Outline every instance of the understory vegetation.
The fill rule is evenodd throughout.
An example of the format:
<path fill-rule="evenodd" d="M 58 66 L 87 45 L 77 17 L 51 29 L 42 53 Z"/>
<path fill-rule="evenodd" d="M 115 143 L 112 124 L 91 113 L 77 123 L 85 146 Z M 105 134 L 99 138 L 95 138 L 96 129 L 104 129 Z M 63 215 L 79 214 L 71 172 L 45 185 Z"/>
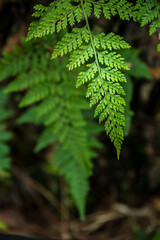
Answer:
<path fill-rule="evenodd" d="M 145 120 L 149 126 L 152 113 L 159 122 L 159 100 L 155 99 L 158 94 L 155 89 L 149 96 L 156 78 L 160 77 L 153 69 L 153 63 L 150 51 L 155 52 L 157 67 L 160 62 L 159 54 L 160 50 L 160 3 L 155 0 L 139 0 L 135 1 L 119 0 L 57 0 L 45 2 L 41 1 L 34 8 L 33 19 L 29 18 L 30 26 L 26 36 L 20 36 L 18 45 L 11 44 L 11 50 L 3 49 L 0 61 L 0 79 L 1 83 L 0 98 L 0 169 L 1 181 L 7 184 L 17 173 L 17 166 L 21 166 L 28 171 L 30 176 L 36 176 L 40 185 L 40 194 L 51 203 L 50 199 L 55 195 L 58 200 L 60 195 L 65 195 L 65 206 L 58 206 L 57 202 L 53 204 L 58 214 L 66 208 L 70 209 L 72 217 L 77 216 L 73 206 L 76 206 L 81 220 L 85 219 L 86 213 L 93 213 L 92 209 L 99 201 L 104 204 L 102 199 L 106 192 L 111 196 L 108 205 L 112 199 L 129 203 L 135 207 L 139 207 L 145 197 L 145 191 L 149 190 L 149 181 L 144 169 L 151 167 L 148 159 L 153 158 L 159 167 L 159 149 L 153 154 L 153 145 L 158 145 L 159 138 L 155 144 L 155 137 L 158 132 L 159 124 L 155 125 L 156 130 L 150 127 L 145 130 Z M 136 224 L 133 230 L 135 240 L 145 240 L 150 239 L 150 235 L 138 229 Z M 160 178 L 150 176 L 150 186 L 156 184 L 158 194 Z M 144 194 L 141 201 L 135 200 L 132 185 L 135 189 L 135 195 L 140 194 L 143 188 Z M 158 227 L 151 234 L 153 240 L 157 240 L 159 236 Z M 59 185 L 59 178 L 65 180 L 65 184 Z M 52 192 L 53 196 L 50 198 L 46 189 Z M 143 89 L 143 84 L 151 87 Z M 10 190 L 11 185 L 3 187 Z M 145 50 L 153 43 L 150 50 Z M 153 102 L 149 102 L 150 95 Z M 103 170 L 107 170 L 107 177 Z M 150 135 L 153 140 L 149 142 Z M 19 158 L 24 158 L 21 163 Z M 159 176 L 160 171 L 155 173 Z M 64 193 L 60 192 L 62 187 Z M 156 131 L 155 135 L 151 132 Z M 138 177 L 142 174 L 142 178 Z"/>

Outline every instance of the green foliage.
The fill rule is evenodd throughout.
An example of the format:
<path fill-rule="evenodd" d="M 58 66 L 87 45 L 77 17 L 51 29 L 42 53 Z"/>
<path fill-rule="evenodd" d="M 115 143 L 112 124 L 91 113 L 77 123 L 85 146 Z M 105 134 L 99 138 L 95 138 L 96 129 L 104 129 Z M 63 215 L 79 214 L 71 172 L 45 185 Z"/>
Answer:
<path fill-rule="evenodd" d="M 126 82 L 126 78 L 122 72 L 122 69 L 130 70 L 128 66 L 124 61 L 120 54 L 117 54 L 116 50 L 123 48 L 129 48 L 129 45 L 119 36 L 112 33 L 105 35 L 104 33 L 98 34 L 92 34 L 88 21 L 88 19 L 93 11 L 95 17 L 99 18 L 102 12 L 107 19 L 109 19 L 117 14 L 124 20 L 128 20 L 134 16 L 133 5 L 125 0 L 117 1 L 118 0 L 110 1 L 92 1 L 84 0 L 70 2 L 72 1 L 56 0 L 47 7 L 40 5 L 36 5 L 34 15 L 32 16 L 40 18 L 38 22 L 32 23 L 28 34 L 28 40 L 34 38 L 41 37 L 54 32 L 58 32 L 62 29 L 66 28 L 68 23 L 72 28 L 77 21 L 78 23 L 82 20 L 84 15 L 86 25 L 81 28 L 74 28 L 71 33 L 66 33 L 57 44 L 52 55 L 52 59 L 56 58 L 65 54 L 70 53 L 70 57 L 68 67 L 70 71 L 85 64 L 86 70 L 79 73 L 76 86 L 78 87 L 85 83 L 88 85 L 87 95 L 86 96 L 90 98 L 90 106 L 96 105 L 95 113 L 95 117 L 99 117 L 99 122 L 104 122 L 106 131 L 114 145 L 117 151 L 117 157 L 119 158 L 121 147 L 124 137 L 124 129 L 125 121 L 124 110 L 125 102 L 123 97 L 125 94 L 120 82 Z"/>
<path fill-rule="evenodd" d="M 64 175 L 66 179 L 70 184 L 70 191 L 78 208 L 80 213 L 81 219 L 84 219 L 84 208 L 86 201 L 86 196 L 89 190 L 88 177 L 88 173 L 85 168 L 80 165 L 77 161 L 70 161 L 73 157 L 72 152 L 68 149 L 62 146 L 59 146 L 54 149 L 54 157 L 52 161 L 53 161 L 54 170 L 62 169 L 61 170 L 61 175 Z"/>
<path fill-rule="evenodd" d="M 44 130 L 38 140 L 35 149 L 36 152 L 43 149 L 51 144 L 54 144 L 53 167 L 56 171 L 66 179 L 69 185 L 70 192 L 79 210 L 81 218 L 84 219 L 86 197 L 88 192 L 89 186 L 88 179 L 92 170 L 92 166 L 91 159 L 94 155 L 94 149 L 100 146 L 98 140 L 90 141 L 89 138 L 93 138 L 95 132 L 94 129 L 88 133 L 87 128 L 92 122 L 84 118 L 83 112 L 89 108 L 89 105 L 85 97 L 85 93 L 83 89 L 75 89 L 75 76 L 65 69 L 65 63 L 57 60 L 51 61 L 51 57 L 50 54 L 45 47 L 47 42 L 39 43 L 32 41 L 29 45 L 32 50 L 30 57 L 29 67 L 24 69 L 19 72 L 12 73 L 13 78 L 5 88 L 5 93 L 19 92 L 21 91 L 25 93 L 22 98 L 19 104 L 20 107 L 29 107 L 23 115 L 19 118 L 17 122 L 22 124 L 29 123 L 33 123 L 43 125 L 45 126 Z M 23 41 L 23 50 L 21 50 L 21 62 L 28 53 L 28 44 Z M 1 70 L 7 72 L 10 64 L 5 58 L 2 59 Z M 19 48 L 16 48 L 12 54 L 12 60 L 17 58 Z M 96 133 L 97 135 L 101 130 L 100 128 Z M 97 129 L 96 124 L 93 126 Z"/>
<path fill-rule="evenodd" d="M 89 105 L 85 97 L 89 98 L 90 103 L 90 107 L 94 107 L 94 116 L 99 118 L 99 123 L 104 122 L 105 130 L 116 149 L 117 153 L 117 158 L 119 158 L 124 136 L 128 134 L 133 113 L 130 107 L 133 89 L 132 84 L 131 77 L 151 79 L 146 66 L 138 57 L 139 52 L 135 50 L 131 50 L 129 44 L 124 41 L 122 37 L 113 33 L 96 33 L 91 30 L 88 17 L 93 16 L 98 19 L 103 15 L 108 20 L 117 15 L 123 20 L 128 20 L 132 19 L 141 22 L 142 27 L 150 22 L 150 34 L 153 34 L 159 26 L 159 13 L 160 7 L 158 2 L 146 0 L 138 0 L 133 4 L 126 0 L 56 0 L 48 6 L 44 6 L 40 4 L 35 6 L 35 11 L 33 16 L 39 20 L 31 23 L 27 39 L 32 41 L 27 42 L 23 39 L 22 44 L 22 48 L 15 46 L 13 53 L 4 52 L 3 57 L 0 63 L 0 81 L 4 80 L 9 77 L 13 80 L 5 88 L 6 93 L 19 92 L 23 91 L 23 96 L 19 104 L 20 107 L 27 107 L 26 112 L 18 119 L 17 123 L 32 123 L 44 125 L 44 130 L 38 140 L 35 150 L 37 152 L 52 144 L 54 145 L 54 154 L 51 162 L 53 170 L 63 176 L 68 182 L 71 194 L 79 210 L 81 218 L 84 219 L 85 205 L 86 198 L 89 188 L 88 179 L 92 171 L 92 167 L 91 158 L 96 156 L 94 149 L 101 147 L 99 142 L 94 136 L 103 130 L 96 124 L 84 117 Z M 55 32 L 62 36 L 60 41 L 57 40 Z M 41 43 L 34 38 L 42 38 Z M 66 65 L 69 70 L 75 70 L 71 73 L 65 67 Z M 53 46 L 52 56 L 50 46 Z M 63 56 L 67 54 L 67 59 Z M 70 26 L 69 31 L 66 30 Z M 158 44 L 158 51 L 160 47 Z"/>
<path fill-rule="evenodd" d="M 119 0 L 110 1 L 112 0 L 108 1 L 103 0 L 101 1 L 86 1 L 85 4 L 87 5 L 90 3 L 94 9 L 94 14 L 98 19 L 103 11 L 103 15 L 104 13 L 105 18 L 110 20 L 112 15 L 113 16 L 114 16 L 118 14 L 121 19 L 124 20 L 128 20 L 132 17 L 134 16 L 133 7 L 132 3 L 127 2 L 126 0 L 122 0 L 118 1 Z"/>
<path fill-rule="evenodd" d="M 131 124 L 131 120 L 134 113 L 133 112 L 131 109 L 131 104 L 133 93 L 133 89 L 132 78 L 135 78 L 136 80 L 141 79 L 151 80 L 152 78 L 150 74 L 146 64 L 143 62 L 141 60 L 138 55 L 139 55 L 139 50 L 135 49 L 126 49 L 128 50 L 123 50 L 122 49 L 121 54 L 124 58 L 130 67 L 130 71 L 128 71 L 125 73 L 127 80 L 127 82 L 122 84 L 126 94 L 125 94 L 124 98 L 126 103 L 125 108 L 125 122 L 124 133 L 126 137 L 129 133 L 130 128 Z"/>
<path fill-rule="evenodd" d="M 44 36 L 49 34 L 53 34 L 56 30 L 58 32 L 61 30 L 66 28 L 68 24 L 72 27 L 77 21 L 78 23 L 82 20 L 83 16 L 82 1 L 76 0 L 72 1 L 68 0 L 58 0 L 51 3 L 47 8 L 40 4 L 34 7 L 35 11 L 33 16 L 41 19 L 37 22 L 32 22 L 30 27 L 28 36 L 28 40 L 35 38 Z M 89 18 L 92 12 L 94 13 L 95 17 L 99 18 L 102 13 L 102 11 L 106 19 L 111 19 L 111 16 L 119 15 L 121 19 L 125 20 L 129 20 L 130 18 L 134 16 L 133 5 L 125 0 L 108 0 L 110 1 L 103 0 L 99 1 L 89 0 L 84 0 L 84 10 Z"/>
<path fill-rule="evenodd" d="M 151 35 L 155 33 L 160 27 L 160 5 L 159 1 L 155 0 L 137 0 L 136 8 L 137 10 L 136 18 L 141 24 L 141 26 L 145 26 L 145 25 L 149 24 L 149 34 Z M 160 53 L 160 48 L 158 43 L 157 49 Z M 159 34 L 159 38 L 160 40 L 160 36 Z"/>
<path fill-rule="evenodd" d="M 85 83 L 88 85 L 88 90 L 86 96 L 90 98 L 90 106 L 96 105 L 95 117 L 99 117 L 99 122 L 104 122 L 106 132 L 109 136 L 117 151 L 117 157 L 119 158 L 121 147 L 124 137 L 124 131 L 125 124 L 130 120 L 125 120 L 125 102 L 128 98 L 128 96 L 125 97 L 125 92 L 123 88 L 125 85 L 120 83 L 126 82 L 126 79 L 123 73 L 123 70 L 129 70 L 122 56 L 115 51 L 129 48 L 129 45 L 119 36 L 112 33 L 105 35 L 104 33 L 96 34 L 91 31 L 88 20 L 92 13 L 97 19 L 103 14 L 105 18 L 110 20 L 112 16 L 118 15 L 123 20 L 129 20 L 132 18 L 141 22 L 142 27 L 150 22 L 150 34 L 153 34 L 159 26 L 160 22 L 159 12 L 160 8 L 159 3 L 153 0 L 137 0 L 135 5 L 125 0 L 102 0 L 98 1 L 90 0 L 78 0 L 72 1 L 56 0 L 47 7 L 40 5 L 35 6 L 35 13 L 32 15 L 40 20 L 31 24 L 28 35 L 28 40 L 54 33 L 66 28 L 68 24 L 73 28 L 72 32 L 66 33 L 57 44 L 52 55 L 52 59 L 62 56 L 68 53 L 70 54 L 68 69 L 71 70 L 78 68 L 82 65 L 86 65 L 86 70 L 79 73 L 76 86 L 78 87 Z M 83 15 L 86 23 L 84 27 L 76 28 L 75 24 L 80 22 L 83 18 Z M 142 73 L 143 77 L 145 77 L 143 63 L 140 70 Z M 128 88 L 131 89 L 131 82 L 128 78 Z M 138 71 L 136 76 L 140 77 L 140 73 Z"/>
<path fill-rule="evenodd" d="M 6 121 L 11 114 L 11 111 L 7 109 L 6 108 L 6 103 L 8 96 L 1 91 L 0 92 L 0 175 L 5 173 L 10 167 L 10 162 L 11 160 L 9 156 L 10 150 L 9 145 L 8 147 L 7 141 L 10 140 L 11 136 L 11 135 L 7 130 L 6 132 L 6 127 L 4 122 Z"/>
<path fill-rule="evenodd" d="M 138 13 L 136 17 L 137 17 L 141 24 L 141 26 L 144 26 L 148 24 L 148 23 L 150 24 L 149 29 L 149 31 L 150 35 L 151 35 L 156 32 L 156 28 L 158 27 L 159 29 L 160 25 L 159 18 L 160 5 L 157 0 L 138 0 L 137 3 L 137 7 Z"/>

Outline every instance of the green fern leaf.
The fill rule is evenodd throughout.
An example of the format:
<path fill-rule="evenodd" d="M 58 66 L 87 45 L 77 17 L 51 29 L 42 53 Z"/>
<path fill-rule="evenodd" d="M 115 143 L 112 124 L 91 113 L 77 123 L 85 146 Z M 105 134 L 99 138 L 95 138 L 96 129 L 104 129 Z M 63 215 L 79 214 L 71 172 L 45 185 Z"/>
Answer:
<path fill-rule="evenodd" d="M 53 53 L 52 55 L 52 59 L 56 58 L 58 55 L 63 56 L 63 55 L 68 53 L 69 52 L 76 49 L 82 45 L 82 44 L 84 40 L 87 44 L 89 41 L 89 34 L 85 26 L 84 28 L 78 29 L 74 29 L 72 33 L 68 33 L 63 37 L 61 41 L 59 41 L 55 48 Z"/>
<path fill-rule="evenodd" d="M 27 40 L 30 40 L 34 38 L 41 37 L 47 35 L 52 34 L 56 31 L 58 32 L 61 30 L 66 28 L 68 23 L 72 26 L 75 24 L 75 21 L 80 22 L 80 21 L 82 17 L 82 10 L 80 6 L 81 5 L 75 5 L 77 6 L 72 5 L 69 0 L 57 0 L 52 3 L 47 7 L 45 9 L 40 7 L 42 6 L 40 5 L 39 4 L 38 15 L 37 13 L 37 9 L 35 9 L 36 11 L 33 16 L 39 15 L 39 12 L 41 12 L 40 18 L 39 22 L 33 22 L 30 26 L 28 35 Z"/>
<path fill-rule="evenodd" d="M 100 33 L 102 34 L 94 35 L 93 38 L 94 44 L 97 49 L 101 48 L 100 47 L 105 50 L 107 49 L 111 50 L 115 49 L 116 50 L 123 48 L 122 49 L 130 48 L 129 44 L 124 41 L 123 38 L 118 35 L 113 34 L 115 33 L 110 33 L 106 35 L 104 33 Z"/>
<path fill-rule="evenodd" d="M 88 34 L 90 38 L 90 42 L 88 44 L 88 36 L 86 44 L 82 43 L 82 37 L 79 43 L 80 47 L 75 44 L 75 49 L 73 48 L 73 41 L 69 50 L 68 47 L 63 52 L 63 46 L 69 45 L 73 38 L 73 33 L 71 33 L 71 38 L 69 37 L 69 33 L 62 39 L 55 51 L 52 57 L 56 57 L 58 53 L 62 55 L 68 52 L 72 52 L 71 53 L 68 66 L 69 70 L 79 67 L 84 64 L 86 64 L 88 68 L 86 71 L 79 73 L 77 82 L 76 87 L 88 82 L 88 88 L 86 96 L 91 98 L 90 102 L 90 106 L 98 105 L 95 112 L 95 116 L 100 116 L 100 123 L 106 119 L 105 129 L 111 140 L 114 144 L 117 150 L 117 155 L 119 159 L 120 150 L 123 139 L 123 129 L 125 124 L 124 111 L 125 102 L 122 96 L 124 95 L 124 91 L 120 83 L 127 81 L 124 75 L 121 71 L 121 69 L 129 70 L 128 65 L 124 61 L 120 54 L 118 54 L 112 49 L 116 50 L 122 48 L 129 48 L 129 46 L 121 37 L 111 33 L 107 35 L 103 34 L 96 35 L 92 35 L 92 40 L 88 31 Z M 76 32 L 79 32 L 81 35 L 81 30 L 76 29 Z M 100 50 L 104 48 L 104 51 Z"/>
<path fill-rule="evenodd" d="M 12 136 L 10 132 L 6 131 L 5 120 L 7 120 L 8 116 L 9 118 L 11 114 L 11 111 L 6 109 L 5 105 L 8 97 L 8 95 L 4 94 L 1 90 L 0 93 L 0 175 L 3 174 L 5 174 L 7 170 L 9 170 L 11 162 L 11 158 L 9 156 L 10 152 L 10 148 L 8 144 L 7 143 L 11 138 Z"/>
<path fill-rule="evenodd" d="M 85 95 L 83 91 L 75 88 L 75 84 L 74 75 L 69 73 L 65 66 L 65 62 L 60 64 L 58 60 L 51 61 L 49 53 L 42 47 L 46 45 L 46 42 L 42 42 L 42 45 L 36 46 L 33 40 L 32 44 L 28 43 L 28 42 L 24 44 L 24 49 L 21 53 L 22 56 L 29 53 L 30 55 L 28 68 L 23 69 L 22 72 L 16 74 L 15 76 L 5 88 L 6 92 L 25 92 L 19 105 L 22 107 L 29 107 L 25 113 L 18 119 L 17 123 L 22 124 L 27 124 L 32 123 L 44 126 L 44 130 L 37 143 L 35 150 L 37 152 L 53 143 L 61 152 L 61 149 L 68 154 L 69 158 L 65 164 L 59 168 L 59 173 L 65 177 L 69 184 L 71 194 L 78 208 L 82 218 L 84 217 L 85 203 L 88 190 L 88 178 L 92 171 L 91 157 L 96 155 L 93 148 L 100 147 L 98 140 L 94 140 L 92 144 L 91 143 L 89 135 L 86 130 L 86 126 L 87 122 L 84 118 L 83 111 L 89 108 L 89 106 L 85 98 Z M 76 171 L 72 171 L 72 176 L 68 172 L 68 168 L 70 171 L 70 167 L 75 167 Z M 76 188 L 80 182 L 82 183 L 81 192 Z M 57 164 L 60 164 L 61 159 L 56 158 Z M 84 41 L 85 28 L 82 32 L 83 39 Z M 7 62 L 5 67 L 7 70 L 9 62 Z M 11 54 L 14 56 L 14 52 Z M 31 47 L 32 49 L 32 55 L 31 52 Z"/>
<path fill-rule="evenodd" d="M 81 220 L 84 220 L 85 206 L 86 199 L 88 191 L 89 191 L 88 178 L 88 174 L 82 166 L 80 165 L 75 161 L 71 161 L 72 157 L 70 154 L 70 152 L 65 149 L 62 149 L 64 148 L 60 146 L 55 149 L 53 161 L 53 164 L 55 169 L 60 171 L 62 175 L 64 175 L 69 185 L 70 192 L 79 210 Z"/>
<path fill-rule="evenodd" d="M 56 31 L 58 32 L 62 29 L 66 27 L 68 22 L 72 27 L 76 21 L 81 22 L 83 13 L 86 21 L 86 26 L 82 28 L 76 28 L 71 33 L 67 33 L 56 46 L 52 55 L 52 59 L 65 54 L 70 53 L 68 68 L 72 70 L 86 64 L 88 69 L 78 75 L 77 87 L 85 83 L 88 83 L 87 97 L 90 97 L 90 106 L 98 105 L 95 116 L 100 116 L 100 122 L 106 119 L 107 123 L 105 128 L 110 130 L 106 130 L 117 149 L 118 158 L 120 151 L 120 146 L 122 143 L 123 137 L 122 130 L 124 127 L 124 109 L 125 103 L 123 98 L 124 92 L 120 83 L 127 81 L 121 70 L 122 69 L 128 70 L 129 69 L 122 57 L 113 50 L 125 49 L 130 47 L 121 37 L 112 33 L 106 35 L 102 33 L 101 34 L 93 35 L 90 30 L 88 22 L 88 18 L 93 12 L 98 19 L 102 12 L 107 19 L 110 19 L 112 15 L 118 14 L 122 20 L 128 20 L 134 16 L 134 6 L 126 0 L 114 0 L 104 1 L 106 0 L 96 1 L 92 0 L 70 1 L 58 0 L 50 4 L 48 8 L 44 8 L 39 5 L 36 10 L 41 16 L 40 20 L 31 29 L 28 36 L 28 40 L 34 37 L 40 37 Z M 57 119 L 60 113 L 57 110 L 57 115 L 48 112 L 46 124 L 48 125 L 53 119 Z M 51 30 L 52 26 L 54 30 Z"/>
<path fill-rule="evenodd" d="M 91 59 L 94 55 L 94 52 L 92 48 L 91 44 L 87 45 L 82 45 L 79 50 L 74 51 L 74 52 L 71 56 L 69 60 L 70 60 L 70 63 L 68 65 L 69 70 L 73 70 L 73 69 L 78 67 L 80 66 L 89 60 L 90 57 Z"/>
<path fill-rule="evenodd" d="M 43 149 L 47 147 L 51 144 L 53 144 L 54 140 L 55 142 L 57 138 L 52 132 L 52 127 L 48 127 L 47 129 L 46 127 L 40 136 L 36 145 L 35 150 L 34 148 L 35 152 L 38 152 Z"/>
<path fill-rule="evenodd" d="M 138 0 L 136 6 L 137 11 L 136 14 L 136 18 L 141 24 L 141 26 L 145 26 L 145 25 L 149 24 L 149 34 L 151 35 L 157 31 L 160 27 L 160 3 L 156 0 Z M 159 38 L 160 40 L 160 37 Z"/>
<path fill-rule="evenodd" d="M 42 125 L 44 123 L 44 119 L 43 117 L 37 118 L 36 111 L 37 113 L 37 108 L 38 107 L 34 106 L 32 107 L 31 107 L 24 112 L 17 120 L 17 122 L 16 120 L 17 124 L 29 124 L 33 123 L 37 125 Z"/>

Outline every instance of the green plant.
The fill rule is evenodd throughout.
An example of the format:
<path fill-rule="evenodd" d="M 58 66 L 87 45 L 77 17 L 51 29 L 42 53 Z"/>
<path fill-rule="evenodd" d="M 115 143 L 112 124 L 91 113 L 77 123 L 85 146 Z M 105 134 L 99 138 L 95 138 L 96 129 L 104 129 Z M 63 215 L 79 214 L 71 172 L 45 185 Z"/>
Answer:
<path fill-rule="evenodd" d="M 70 192 L 80 212 L 81 218 L 84 217 L 86 197 L 88 192 L 89 186 L 88 179 L 92 171 L 92 166 L 91 159 L 97 155 L 95 149 L 101 146 L 100 142 L 96 139 L 96 135 L 102 131 L 102 127 L 89 118 L 85 116 L 88 111 L 90 116 L 93 116 L 89 109 L 89 105 L 85 97 L 85 89 L 75 89 L 75 74 L 71 74 L 65 67 L 66 62 L 55 60 L 50 61 L 50 53 L 45 46 L 51 45 L 55 42 L 49 38 L 41 43 L 38 41 L 25 42 L 25 38 L 22 41 L 23 48 L 14 45 L 14 53 L 5 53 L 0 63 L 1 81 L 8 77 L 13 77 L 4 90 L 8 93 L 24 91 L 25 93 L 19 104 L 20 107 L 28 107 L 27 109 L 17 121 L 20 125 L 28 123 L 45 126 L 44 130 L 38 139 L 35 150 L 37 152 L 54 143 L 54 151 L 52 159 L 50 163 L 53 172 L 65 177 L 69 185 Z M 139 51 L 130 49 L 121 52 L 127 59 L 128 64 L 131 64 L 131 71 L 127 73 L 128 83 L 124 86 L 127 87 L 125 113 L 126 119 L 125 134 L 127 135 L 129 131 L 131 118 L 130 102 L 132 97 L 132 91 L 131 76 L 137 77 L 150 78 L 149 73 L 145 64 L 138 59 Z"/>
<path fill-rule="evenodd" d="M 0 175 L 3 176 L 10 167 L 10 162 L 11 160 L 9 156 L 10 150 L 10 148 L 8 144 L 7 145 L 8 139 L 9 141 L 11 137 L 11 133 L 7 131 L 6 130 L 6 123 L 5 125 L 6 120 L 10 117 L 11 113 L 11 111 L 5 108 L 7 107 L 5 106 L 8 99 L 8 96 L 1 91 L 0 92 Z"/>
<path fill-rule="evenodd" d="M 145 78 L 150 79 L 149 72 L 145 64 L 141 62 L 138 56 L 139 52 L 131 48 L 120 36 L 113 33 L 106 34 L 92 31 L 88 20 L 92 16 L 99 19 L 102 13 L 106 19 L 110 20 L 112 16 L 118 15 L 123 20 L 129 20 L 132 18 L 136 21 L 142 22 L 145 12 L 143 9 L 147 1 L 142 0 L 132 4 L 125 0 L 100 0 L 96 1 L 92 0 L 56 0 L 47 7 L 40 5 L 35 6 L 35 13 L 32 15 L 40 20 L 32 23 L 27 38 L 28 42 L 22 41 L 23 48 L 15 46 L 13 53 L 5 53 L 0 63 L 0 81 L 12 76 L 12 81 L 4 88 L 7 93 L 24 91 L 25 93 L 20 102 L 19 107 L 28 107 L 27 111 L 18 120 L 19 123 L 32 123 L 44 125 L 44 130 L 38 140 L 35 151 L 39 151 L 50 144 L 54 144 L 54 151 L 52 160 L 53 166 L 53 171 L 64 176 L 69 185 L 70 192 L 80 212 L 81 219 L 84 219 L 86 197 L 89 189 L 88 179 L 92 171 L 92 165 L 91 158 L 96 155 L 95 148 L 102 146 L 95 136 L 102 131 L 101 127 L 91 119 L 85 117 L 89 105 L 85 97 L 85 94 L 90 100 L 90 107 L 95 106 L 95 117 L 99 116 L 99 121 L 104 122 L 106 131 L 114 145 L 117 151 L 117 157 L 119 158 L 122 143 L 125 135 L 129 132 L 132 113 L 130 106 L 132 95 L 132 86 L 131 77 L 138 78 Z M 67 30 L 68 25 L 72 26 L 74 30 Z M 59 33 L 61 39 L 60 41 L 55 32 Z M 34 40 L 40 36 L 41 40 Z M 61 57 L 67 53 L 67 57 Z M 148 11 L 152 11 L 152 6 Z M 69 72 L 66 68 L 73 71 Z"/>
<path fill-rule="evenodd" d="M 95 116 L 99 116 L 99 121 L 101 122 L 105 121 L 105 129 L 111 140 L 116 147 L 118 159 L 120 154 L 121 146 L 124 137 L 124 133 L 123 129 L 125 124 L 124 109 L 125 102 L 123 97 L 124 91 L 120 83 L 127 81 L 124 75 L 121 71 L 121 69 L 125 69 L 129 70 L 128 66 L 120 55 L 116 53 L 116 50 L 122 48 L 129 48 L 129 46 L 121 37 L 111 33 L 107 35 L 103 34 L 94 34 L 91 30 L 89 25 L 88 18 L 94 10 L 95 17 L 99 18 L 101 14 L 102 8 L 106 18 L 110 20 L 111 14 L 115 15 L 119 12 L 122 19 L 128 19 L 132 14 L 132 5 L 123 1 L 123 3 L 119 3 L 116 1 L 110 1 L 109 6 L 103 1 L 93 2 L 95 1 L 74 1 L 75 5 L 70 1 L 59 1 L 55 1 L 48 7 L 43 7 L 42 5 L 38 5 L 35 7 L 36 11 L 33 16 L 42 18 L 37 22 L 32 23 L 28 36 L 28 40 L 29 40 L 35 37 L 41 37 L 50 33 L 57 32 L 67 27 L 68 22 L 73 27 L 75 21 L 80 22 L 84 16 L 86 24 L 81 28 L 76 28 L 70 33 L 66 33 L 57 44 L 52 55 L 52 59 L 56 58 L 58 55 L 62 56 L 65 54 L 70 53 L 70 57 L 68 66 L 69 70 L 79 67 L 85 63 L 87 68 L 86 70 L 80 71 L 76 85 L 78 87 L 85 83 L 89 84 L 86 96 L 90 98 L 90 106 L 96 105 Z"/>
<path fill-rule="evenodd" d="M 98 140 L 94 136 L 102 131 L 101 127 L 91 119 L 85 118 L 84 114 L 88 109 L 89 107 L 85 97 L 85 92 L 81 89 L 75 89 L 75 77 L 67 71 L 63 62 L 60 64 L 58 60 L 51 61 L 49 51 L 45 48 L 46 40 L 42 44 L 36 41 L 27 44 L 23 38 L 23 49 L 22 49 L 15 45 L 13 53 L 4 53 L 4 57 L 1 61 L 0 68 L 1 76 L 1 80 L 5 79 L 6 77 L 13 76 L 13 80 L 4 88 L 6 93 L 25 91 L 26 93 L 21 100 L 19 104 L 20 107 L 29 107 L 23 115 L 18 120 L 18 124 L 31 123 L 40 124 L 45 126 L 44 130 L 38 140 L 35 150 L 36 152 L 41 150 L 50 144 L 54 144 L 53 163 L 54 171 L 65 177 L 69 185 L 70 192 L 79 210 L 82 219 L 84 217 L 86 196 L 88 192 L 89 186 L 88 179 L 92 170 L 91 158 L 96 155 L 94 149 L 101 146 Z M 11 60 L 13 63 L 14 71 L 10 71 L 11 67 Z M 17 59 L 21 59 L 22 60 L 17 63 Z M 52 40 L 49 44 L 53 44 Z"/>
<path fill-rule="evenodd" d="M 148 24 L 149 24 L 149 34 L 151 35 L 155 33 L 160 26 L 160 3 L 156 0 L 137 0 L 136 7 L 137 13 L 135 16 L 135 20 L 137 19 L 141 24 L 142 27 Z M 160 53 L 160 44 L 158 44 L 157 49 Z M 159 40 L 160 38 L 160 32 L 159 34 Z"/>
<path fill-rule="evenodd" d="M 117 157 L 119 158 L 121 147 L 124 137 L 125 115 L 125 104 L 124 97 L 125 93 L 121 83 L 127 81 L 122 69 L 129 70 L 129 68 L 125 61 L 116 51 L 121 48 L 125 49 L 130 47 L 120 36 L 110 33 L 106 35 L 103 33 L 96 33 L 91 30 L 89 23 L 89 18 L 93 12 L 95 18 L 99 19 L 102 13 L 106 19 L 110 20 L 112 16 L 118 15 L 123 20 L 129 20 L 132 18 L 140 22 L 142 26 L 148 23 L 154 18 L 159 17 L 159 4 L 155 1 L 139 0 L 134 5 L 125 0 L 118 1 L 114 0 L 107 1 L 103 0 L 98 1 L 86 0 L 56 0 L 47 7 L 40 5 L 35 5 L 35 13 L 32 15 L 40 20 L 32 23 L 31 24 L 28 35 L 28 40 L 57 32 L 67 28 L 68 24 L 73 28 L 72 32 L 67 32 L 57 44 L 53 51 L 52 58 L 53 59 L 60 55 L 61 57 L 69 52 L 70 56 L 68 65 L 69 71 L 79 67 L 84 64 L 86 65 L 86 70 L 80 71 L 76 85 L 78 87 L 87 82 L 88 88 L 86 96 L 90 98 L 90 106 L 96 105 L 95 116 L 99 116 L 99 122 L 105 122 L 105 129 L 117 151 Z M 157 21 L 151 24 L 150 33 L 155 32 L 157 25 L 159 28 L 159 22 Z M 76 22 L 78 23 L 85 19 L 85 26 L 78 28 L 76 26 Z M 155 14 L 151 17 L 152 12 Z M 150 14 L 150 18 L 146 17 Z"/>

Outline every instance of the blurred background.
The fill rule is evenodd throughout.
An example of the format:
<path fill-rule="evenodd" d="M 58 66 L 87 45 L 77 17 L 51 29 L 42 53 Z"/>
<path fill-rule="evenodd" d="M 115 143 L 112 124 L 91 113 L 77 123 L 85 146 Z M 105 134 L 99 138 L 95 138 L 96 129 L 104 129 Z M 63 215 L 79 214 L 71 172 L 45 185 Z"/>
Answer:
<path fill-rule="evenodd" d="M 90 179 L 91 188 L 88 197 L 86 211 L 86 221 L 80 222 L 76 210 L 72 205 L 69 210 L 66 203 L 66 186 L 64 182 L 61 178 L 52 175 L 43 168 L 43 163 L 49 158 L 52 151 L 52 146 L 44 151 L 37 154 L 33 152 L 34 145 L 40 128 L 31 125 L 23 126 L 24 125 L 16 126 L 15 121 L 21 110 L 16 107 L 17 96 L 11 96 L 7 106 L 14 112 L 6 123 L 7 128 L 12 133 L 12 137 L 9 142 L 11 150 L 11 169 L 9 174 L 0 176 L 0 232 L 23 234 L 33 236 L 53 238 L 67 238 L 109 240 L 143 240 L 160 239 L 160 123 L 160 55 L 157 51 L 158 36 L 156 34 L 150 37 L 148 33 L 148 27 L 141 28 L 138 23 L 123 21 L 123 23 L 117 16 L 111 22 L 107 22 L 102 16 L 98 22 L 93 18 L 90 23 L 93 29 L 98 29 L 104 32 L 108 32 L 112 31 L 123 36 L 126 41 L 134 48 L 139 50 L 138 56 L 141 61 L 145 63 L 150 75 L 149 81 L 144 77 L 137 78 L 132 76 L 133 92 L 131 107 L 133 114 L 130 131 L 123 144 L 121 156 L 119 161 L 117 160 L 114 148 L 107 137 L 105 133 L 101 133 L 98 137 L 103 146 L 98 152 L 98 157 L 94 159 L 93 175 Z M 0 51 L 12 51 L 12 46 L 16 44 L 20 44 L 20 39 L 27 34 L 29 24 L 32 20 L 33 6 L 37 3 L 47 4 L 51 1 L 33 0 L 0 0 Z M 67 214 L 70 210 L 70 220 L 62 215 L 65 210 Z M 141 76 L 146 75 L 143 72 Z"/>

